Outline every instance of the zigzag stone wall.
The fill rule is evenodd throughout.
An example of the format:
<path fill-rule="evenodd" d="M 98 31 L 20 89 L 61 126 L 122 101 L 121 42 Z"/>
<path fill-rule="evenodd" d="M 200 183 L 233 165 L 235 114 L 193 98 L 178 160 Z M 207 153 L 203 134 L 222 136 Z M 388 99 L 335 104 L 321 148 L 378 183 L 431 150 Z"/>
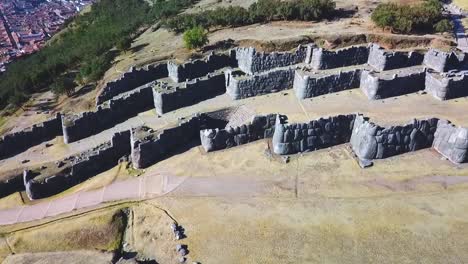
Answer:
<path fill-rule="evenodd" d="M 167 157 L 171 154 L 182 149 L 186 150 L 195 145 L 200 145 L 200 130 L 218 128 L 224 127 L 228 122 L 224 119 L 226 114 L 224 110 L 214 112 L 198 114 L 186 120 L 182 120 L 178 125 L 161 131 L 157 131 L 144 127 L 132 129 L 131 134 L 131 155 L 134 168 L 145 168 Z"/>
<path fill-rule="evenodd" d="M 203 148 L 208 152 L 224 149 L 244 144 L 261 139 L 270 138 L 273 136 L 277 114 L 270 114 L 268 115 L 258 115 L 253 117 L 250 123 L 235 127 L 228 127 L 224 129 L 206 129 L 200 131 L 200 137 Z M 280 120 L 286 118 L 286 116 L 280 116 Z"/>
<path fill-rule="evenodd" d="M 272 93 L 291 88 L 293 86 L 294 76 L 294 71 L 299 66 L 289 66 L 287 67 L 277 68 L 269 71 L 253 74 L 255 75 L 243 75 L 238 71 L 229 70 L 225 71 L 226 87 L 226 91 L 229 96 L 235 100 Z"/>
<path fill-rule="evenodd" d="M 96 100 L 97 105 L 109 100 L 118 95 L 129 91 L 151 82 L 168 76 L 167 64 L 163 64 L 153 65 L 148 65 L 142 68 L 138 69 L 130 68 L 130 70 L 126 72 L 118 79 L 114 81 L 107 83 L 98 96 Z"/>
<path fill-rule="evenodd" d="M 436 131 L 434 137 L 433 147 L 441 154 L 447 158 L 451 161 L 455 163 L 459 163 L 468 162 L 468 128 L 456 127 L 452 124 L 446 120 L 439 120 Z"/>
<path fill-rule="evenodd" d="M 25 185 L 24 187 L 22 176 L 22 172 L 17 173 L 19 174 L 13 175 L 9 178 L 0 182 L 0 198 L 6 197 L 7 196 L 16 192 L 19 192 L 25 190 Z"/>
<path fill-rule="evenodd" d="M 368 121 L 369 120 L 361 115 L 357 115 L 355 120 L 350 141 L 352 149 L 360 159 L 365 160 L 381 159 L 408 152 L 431 147 L 434 139 L 434 134 L 437 128 L 438 119 L 434 118 L 426 120 L 413 120 L 413 122 L 402 126 L 381 127 Z"/>
<path fill-rule="evenodd" d="M 436 98 L 440 100 L 446 100 L 461 97 L 468 96 L 468 72 L 457 72 L 441 73 L 429 72 L 429 70 L 426 74 L 425 83 L 425 90 Z"/>
<path fill-rule="evenodd" d="M 404 71 L 393 71 L 378 73 L 370 71 L 364 70 L 361 75 L 360 86 L 361 89 L 368 98 L 373 100 L 386 98 L 420 91 L 425 89 L 425 68 L 409 68 Z"/>
<path fill-rule="evenodd" d="M 198 135 L 200 130 L 200 116 L 196 116 L 184 121 L 183 121 L 177 126 L 161 131 L 156 131 L 143 127 L 132 129 L 131 136 L 131 154 L 133 166 L 138 169 L 145 168 L 167 157 L 170 153 L 174 152 L 177 148 L 188 144 L 195 139 L 198 139 Z"/>
<path fill-rule="evenodd" d="M 424 59 L 423 55 L 417 52 L 410 52 L 408 53 L 404 52 L 392 51 L 388 51 L 382 48 L 376 44 L 372 44 L 370 48 L 369 56 L 368 60 L 368 64 L 374 68 L 379 71 L 389 70 L 406 67 L 409 67 L 417 65 L 421 65 Z"/>
<path fill-rule="evenodd" d="M 98 106 L 96 111 L 88 112 L 84 112 L 77 115 L 63 117 L 62 125 L 64 138 L 65 143 L 70 143 L 93 135 L 102 131 L 110 128 L 128 119 L 137 115 L 142 112 L 152 109 L 154 107 L 153 102 L 153 95 L 151 87 L 144 87 L 118 96 L 104 104 Z"/>
<path fill-rule="evenodd" d="M 56 137 L 62 135 L 62 132 L 61 125 L 62 127 L 61 114 L 57 113 L 55 118 L 46 121 L 42 123 L 36 124 L 22 131 L 14 133 L 4 135 L 0 140 L 0 159 L 2 159 L 13 156 L 22 152 L 30 148 L 43 142 L 45 142 L 55 138 Z"/>
<path fill-rule="evenodd" d="M 360 85 L 361 69 L 356 69 L 333 71 L 335 72 L 319 73 L 296 69 L 294 79 L 293 88 L 297 97 L 300 99 L 310 98 L 326 94 L 333 93 L 349 89 L 358 88 Z"/>
<path fill-rule="evenodd" d="M 192 105 L 204 100 L 223 94 L 226 90 L 225 85 L 225 75 L 221 72 L 213 72 L 201 78 L 195 79 L 176 85 L 161 81 L 156 83 L 153 87 L 152 92 L 153 92 L 154 106 L 159 114 L 163 114 L 183 107 Z"/>
<path fill-rule="evenodd" d="M 278 118 L 276 121 L 275 129 L 272 142 L 273 142 L 273 149 L 274 153 L 282 155 L 304 152 L 314 150 L 321 149 L 349 142 L 354 121 L 355 115 L 339 115 L 334 117 L 322 118 L 305 123 L 288 124 Z"/>
<path fill-rule="evenodd" d="M 236 57 L 235 50 L 231 50 L 225 54 L 217 54 L 213 53 L 202 59 L 199 59 L 187 62 L 183 64 L 178 64 L 174 62 L 168 62 L 167 66 L 168 72 L 169 77 L 175 82 L 182 82 L 190 80 L 204 76 L 211 72 L 227 67 L 237 67 L 237 62 Z"/>
<path fill-rule="evenodd" d="M 350 47 L 344 48 L 333 51 L 324 50 L 323 48 L 317 48 L 313 49 L 311 62 L 310 64 L 312 68 L 316 70 L 337 68 L 363 64 L 367 63 L 369 55 L 369 47 L 363 46 L 352 46 Z"/>
<path fill-rule="evenodd" d="M 53 175 L 45 175 L 41 177 L 33 171 L 25 170 L 23 176 L 24 184 L 28 197 L 32 200 L 48 197 L 59 193 L 88 179 L 96 175 L 112 168 L 118 164 L 119 159 L 130 154 L 130 131 L 125 131 L 114 134 L 111 140 L 97 147 L 73 157 L 63 160 L 64 163 L 68 162 L 68 165 L 63 165 L 63 169 L 59 172 Z"/>
<path fill-rule="evenodd" d="M 310 45 L 305 46 L 300 45 L 292 52 L 271 52 L 273 53 L 257 52 L 254 47 L 244 48 L 236 48 L 236 60 L 237 58 L 239 68 L 244 72 L 251 75 L 257 73 L 271 70 L 272 69 L 280 67 L 284 67 L 296 64 L 303 63 L 309 60 L 314 46 Z"/>
<path fill-rule="evenodd" d="M 429 49 L 424 56 L 424 62 L 423 60 L 424 65 L 435 70 L 439 72 L 447 72 L 447 71 L 459 68 L 463 63 L 456 54 L 452 52 L 448 53 L 433 49 Z"/>

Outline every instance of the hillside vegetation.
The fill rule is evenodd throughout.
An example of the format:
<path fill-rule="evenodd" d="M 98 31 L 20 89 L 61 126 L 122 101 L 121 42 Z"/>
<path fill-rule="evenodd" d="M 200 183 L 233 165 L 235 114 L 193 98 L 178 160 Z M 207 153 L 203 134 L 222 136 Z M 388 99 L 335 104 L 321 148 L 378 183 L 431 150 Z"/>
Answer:
<path fill-rule="evenodd" d="M 397 33 L 413 33 L 438 32 L 444 32 L 452 30 L 453 25 L 448 20 L 444 18 L 442 11 L 442 4 L 437 0 L 426 0 L 422 3 L 413 5 L 405 4 L 385 3 L 379 4 L 372 14 L 371 18 L 375 25 L 382 28 L 388 28 Z"/>
<path fill-rule="evenodd" d="M 98 80 L 109 67 L 115 55 L 111 50 L 119 41 L 133 35 L 143 26 L 152 24 L 163 18 L 168 18 L 177 14 L 183 9 L 193 4 L 195 0 L 169 0 L 165 1 L 155 0 L 154 4 L 150 6 L 146 0 L 101 0 L 92 6 L 91 11 L 77 16 L 61 34 L 40 51 L 10 64 L 7 71 L 0 79 L 0 108 L 5 107 L 8 103 L 19 105 L 28 99 L 29 94 L 45 89 L 53 89 L 59 91 L 63 82 L 63 75 L 72 71 L 77 71 L 75 82 L 90 82 Z"/>
<path fill-rule="evenodd" d="M 242 26 L 257 23 L 262 23 L 279 20 L 290 20 L 311 21 L 334 17 L 336 4 L 331 0 L 293 0 L 289 1 L 273 0 L 259 0 L 247 9 L 239 6 L 219 7 L 213 10 L 207 10 L 199 13 L 187 14 L 182 14 L 170 19 L 166 19 L 165 26 L 176 32 L 182 32 L 200 26 L 204 28 L 232 26 Z"/>

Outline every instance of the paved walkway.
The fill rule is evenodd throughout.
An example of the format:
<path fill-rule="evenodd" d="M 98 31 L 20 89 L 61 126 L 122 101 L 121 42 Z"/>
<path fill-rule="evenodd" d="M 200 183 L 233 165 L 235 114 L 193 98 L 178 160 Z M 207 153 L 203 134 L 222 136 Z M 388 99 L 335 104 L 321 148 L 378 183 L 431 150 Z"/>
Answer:
<path fill-rule="evenodd" d="M 58 199 L 47 202 L 39 203 L 35 205 L 18 207 L 11 209 L 0 211 L 0 225 L 6 225 L 43 219 L 43 218 L 56 216 L 60 214 L 67 213 L 77 209 L 93 207 L 105 202 L 129 199 L 142 199 L 160 196 L 168 193 L 172 191 L 184 181 L 187 177 L 172 177 L 167 174 L 163 174 L 156 173 L 124 181 L 115 182 L 105 187 L 92 191 L 80 192 Z"/>
<path fill-rule="evenodd" d="M 464 52 L 468 52 L 468 37 L 466 33 L 465 29 L 462 23 L 462 19 L 466 17 L 466 16 L 463 11 L 452 3 L 445 5 L 445 8 L 450 12 L 452 20 L 454 24 L 454 32 L 456 37 L 457 45 L 458 43 L 457 48 L 462 51 Z"/>

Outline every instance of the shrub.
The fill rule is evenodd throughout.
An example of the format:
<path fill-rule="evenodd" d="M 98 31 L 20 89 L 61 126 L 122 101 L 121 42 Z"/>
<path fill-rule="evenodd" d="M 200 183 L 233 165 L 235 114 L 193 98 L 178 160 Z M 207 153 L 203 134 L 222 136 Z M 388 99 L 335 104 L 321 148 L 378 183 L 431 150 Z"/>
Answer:
<path fill-rule="evenodd" d="M 116 47 L 119 51 L 126 51 L 130 49 L 131 48 L 132 40 L 130 37 L 124 37 L 117 42 Z"/>
<path fill-rule="evenodd" d="M 434 28 L 436 32 L 449 32 L 453 30 L 453 26 L 452 22 L 451 22 L 447 19 L 443 19 L 434 25 Z"/>
<path fill-rule="evenodd" d="M 201 26 L 208 29 L 212 27 L 221 26 L 241 26 L 256 23 L 268 22 L 278 20 L 302 20 L 307 21 L 333 17 L 335 10 L 335 3 L 331 0 L 298 0 L 284 1 L 276 0 L 258 0 L 247 9 L 240 7 L 219 7 L 213 10 L 209 10 L 195 14 L 182 14 L 170 19 L 166 20 L 164 24 L 168 28 L 176 32 L 183 32 L 197 26 Z"/>
<path fill-rule="evenodd" d="M 67 96 L 71 96 L 74 92 L 75 87 L 75 83 L 71 80 L 68 78 L 61 76 L 54 81 L 50 88 L 56 95 L 67 94 Z"/>
<path fill-rule="evenodd" d="M 206 31 L 200 26 L 198 26 L 184 32 L 183 38 L 186 48 L 190 49 L 199 48 L 208 43 L 208 39 Z"/>
<path fill-rule="evenodd" d="M 391 3 L 385 3 L 379 4 L 372 14 L 371 18 L 375 25 L 382 28 L 389 28 L 398 33 L 425 32 L 430 32 L 434 30 L 437 30 L 435 25 L 441 22 L 439 29 L 446 29 L 447 23 L 443 22 L 442 7 L 441 3 L 437 0 L 426 0 L 425 2 L 415 5 L 402 5 Z"/>

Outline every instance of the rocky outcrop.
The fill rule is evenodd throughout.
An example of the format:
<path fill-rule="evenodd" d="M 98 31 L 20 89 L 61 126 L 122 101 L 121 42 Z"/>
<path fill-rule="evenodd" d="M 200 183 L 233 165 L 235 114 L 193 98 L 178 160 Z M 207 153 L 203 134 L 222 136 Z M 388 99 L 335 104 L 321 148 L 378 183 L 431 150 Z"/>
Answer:
<path fill-rule="evenodd" d="M 289 66 L 305 62 L 306 60 L 310 60 L 310 57 L 312 53 L 313 45 L 306 45 L 308 46 L 299 45 L 294 51 L 290 52 L 271 52 L 273 53 L 257 52 L 254 47 L 244 48 L 236 48 L 236 58 L 238 62 L 238 66 L 243 72 L 251 75 L 257 73 L 271 70 L 275 68 Z"/>
<path fill-rule="evenodd" d="M 42 123 L 36 124 L 31 127 L 25 129 L 21 131 L 4 135 L 0 139 L 0 159 L 4 159 L 13 156 L 22 152 L 34 146 L 47 141 L 51 140 L 58 136 L 62 135 L 62 125 L 61 114 L 57 113 L 55 117 Z"/>
<path fill-rule="evenodd" d="M 360 85 L 361 69 L 357 68 L 343 71 L 342 70 L 330 72 L 328 70 L 326 73 L 301 70 L 296 70 L 293 86 L 296 96 L 300 99 L 310 98 L 326 94 L 333 93 L 349 89 L 358 88 Z"/>
<path fill-rule="evenodd" d="M 417 67 L 415 68 L 408 68 L 404 70 L 390 71 L 380 73 L 364 70 L 361 75 L 360 86 L 361 89 L 368 98 L 372 100 L 380 99 L 412 93 L 425 89 L 425 69 Z"/>
<path fill-rule="evenodd" d="M 162 114 L 184 107 L 192 105 L 204 100 L 223 94 L 226 90 L 225 83 L 225 77 L 224 72 L 217 72 L 211 73 L 201 78 L 197 78 L 183 83 L 176 84 L 162 81 L 156 82 L 152 88 L 154 102 L 154 106 L 158 114 Z"/>
<path fill-rule="evenodd" d="M 390 70 L 400 68 L 409 67 L 417 65 L 421 65 L 424 59 L 423 55 L 417 52 L 406 52 L 392 51 L 388 51 L 382 48 L 376 44 L 371 44 L 370 51 L 368 60 L 368 64 L 374 68 L 379 71 Z"/>
<path fill-rule="evenodd" d="M 437 127 L 438 119 L 434 118 L 423 120 L 418 120 L 414 119 L 413 122 L 402 126 L 381 127 L 371 122 L 362 115 L 357 115 L 354 124 L 350 141 L 353 150 L 360 160 L 366 160 L 381 159 L 408 152 L 431 147 Z"/>
<path fill-rule="evenodd" d="M 272 143 L 274 153 L 282 155 L 291 154 L 321 149 L 349 142 L 354 121 L 355 115 L 340 115 L 332 117 L 322 118 L 305 123 L 288 124 L 278 116 L 276 122 Z"/>
<path fill-rule="evenodd" d="M 444 120 L 440 120 L 437 126 L 437 129 L 434 138 L 433 146 L 438 152 L 451 161 L 455 163 L 461 163 L 468 162 L 468 128 L 462 127 L 456 127 L 448 121 Z"/>
<path fill-rule="evenodd" d="M 329 69 L 363 64 L 367 63 L 369 55 L 369 47 L 365 46 L 353 46 L 344 48 L 333 51 L 324 50 L 323 48 L 317 48 L 313 49 L 311 62 L 310 64 L 312 68 L 316 70 L 325 69 Z"/>
<path fill-rule="evenodd" d="M 212 53 L 206 57 L 201 59 L 192 60 L 185 63 L 181 64 L 171 61 L 167 63 L 168 74 L 171 79 L 175 82 L 184 82 L 207 75 L 207 74 L 221 69 L 227 67 L 237 67 L 237 63 L 235 50 L 230 50 L 229 52 L 225 53 L 218 54 Z"/>

